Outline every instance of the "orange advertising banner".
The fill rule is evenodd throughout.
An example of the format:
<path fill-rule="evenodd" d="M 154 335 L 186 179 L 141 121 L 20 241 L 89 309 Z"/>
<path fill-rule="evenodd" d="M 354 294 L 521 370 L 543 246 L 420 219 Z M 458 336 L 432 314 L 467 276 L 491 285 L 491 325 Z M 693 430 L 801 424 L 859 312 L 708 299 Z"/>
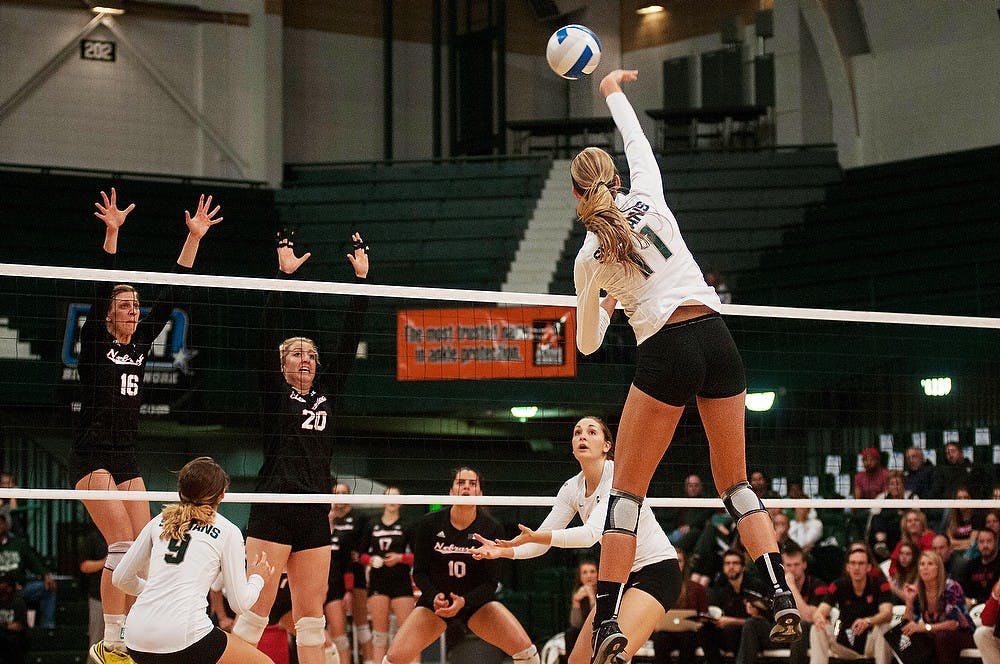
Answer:
<path fill-rule="evenodd" d="M 397 380 L 402 381 L 569 377 L 576 376 L 575 327 L 575 307 L 509 307 L 504 308 L 427 309 L 399 311 L 397 315 Z"/>

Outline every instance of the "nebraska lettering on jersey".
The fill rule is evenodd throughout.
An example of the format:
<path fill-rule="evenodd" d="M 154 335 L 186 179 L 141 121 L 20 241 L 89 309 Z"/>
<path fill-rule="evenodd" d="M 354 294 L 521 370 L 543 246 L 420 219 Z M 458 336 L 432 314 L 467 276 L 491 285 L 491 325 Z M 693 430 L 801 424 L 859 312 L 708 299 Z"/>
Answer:
<path fill-rule="evenodd" d="M 469 547 L 456 546 L 455 544 L 445 544 L 441 542 L 436 542 L 433 548 L 434 552 L 446 555 L 471 555 L 473 549 Z"/>
<path fill-rule="evenodd" d="M 124 365 L 141 366 L 144 364 L 146 357 L 145 353 L 139 353 L 138 357 L 133 359 L 128 352 L 120 352 L 115 347 L 111 347 L 106 356 L 110 361 L 117 365 Z"/>

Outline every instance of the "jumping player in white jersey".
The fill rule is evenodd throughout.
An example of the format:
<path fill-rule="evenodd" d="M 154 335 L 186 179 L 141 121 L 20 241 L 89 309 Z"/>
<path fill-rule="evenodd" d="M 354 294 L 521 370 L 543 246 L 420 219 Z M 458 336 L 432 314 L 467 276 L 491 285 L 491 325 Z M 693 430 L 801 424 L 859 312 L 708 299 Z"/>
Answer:
<path fill-rule="evenodd" d="M 421 593 L 417 605 L 399 629 L 382 664 L 402 664 L 419 660 L 420 653 L 444 633 L 449 623 L 459 621 L 485 641 L 504 651 L 517 664 L 539 664 L 538 653 L 523 627 L 512 613 L 496 599 L 500 562 L 473 558 L 472 553 L 477 547 L 474 535 L 481 532 L 492 540 L 502 536 L 501 525 L 475 505 L 455 505 L 423 516 L 414 526 L 412 545 L 414 555 L 413 578 Z M 455 471 L 449 495 L 458 496 L 482 496 L 481 474 L 464 466 Z"/>
<path fill-rule="evenodd" d="M 637 530 L 645 493 L 688 401 L 695 397 L 710 447 L 710 458 L 716 487 L 739 530 L 741 539 L 772 591 L 775 625 L 770 636 L 774 642 L 792 642 L 801 638 L 800 617 L 785 579 L 772 524 L 764 507 L 747 482 L 744 409 L 746 385 L 742 359 L 719 312 L 722 305 L 715 291 L 708 286 L 680 234 L 678 224 L 665 201 L 659 168 L 637 117 L 621 88 L 623 82 L 637 80 L 638 71 L 614 70 L 599 85 L 623 138 L 632 188 L 625 192 L 611 156 L 600 148 L 586 148 L 571 162 L 573 193 L 578 199 L 577 214 L 588 231 L 575 262 L 578 319 L 577 346 L 586 355 L 599 349 L 616 304 L 621 301 L 638 342 L 637 370 L 621 416 L 613 483 L 604 531 L 593 630 L 593 663 L 605 664 L 626 648 L 627 640 L 617 622 L 626 581 L 635 558 Z"/>
<path fill-rule="evenodd" d="M 263 552 L 247 565 L 241 530 L 216 511 L 229 484 L 229 478 L 223 469 L 210 457 L 200 457 L 187 463 L 178 473 L 179 504 L 167 505 L 161 514 L 148 522 L 113 573 L 113 584 L 124 592 L 138 597 L 127 618 L 125 643 L 135 664 L 186 664 L 193 662 L 228 664 L 264 664 L 272 660 L 246 642 L 215 627 L 206 612 L 208 594 L 213 582 L 221 573 L 231 607 L 238 615 L 247 611 L 256 600 L 267 578 L 275 573 Z"/>
<path fill-rule="evenodd" d="M 581 472 L 564 483 L 549 514 L 535 532 L 521 524 L 521 534 L 511 540 L 492 540 L 476 535 L 482 546 L 473 553 L 475 557 L 526 559 L 542 555 L 552 546 L 563 548 L 589 548 L 601 540 L 614 471 L 614 442 L 609 428 L 599 417 L 587 416 L 576 423 L 571 441 L 573 454 L 580 464 Z M 618 622 L 629 643 L 620 656 L 628 661 L 650 636 L 661 618 L 674 604 L 680 592 L 681 575 L 676 552 L 647 504 L 640 508 L 635 557 L 622 600 Z M 569 658 L 570 664 L 586 664 L 590 656 L 591 623 L 586 619 Z M 572 528 L 566 527 L 578 514 L 584 525 Z"/>
<path fill-rule="evenodd" d="M 311 339 L 299 336 L 285 338 L 289 327 L 283 318 L 295 316 L 295 309 L 284 306 L 282 291 L 270 293 L 264 312 L 265 337 L 259 377 L 262 403 L 261 422 L 264 436 L 264 460 L 258 475 L 257 490 L 278 493 L 325 493 L 329 488 L 336 402 L 348 378 L 355 359 L 368 299 L 365 295 L 352 295 L 341 335 L 321 376 L 318 347 Z M 326 637 L 323 607 L 327 595 L 330 560 L 330 536 L 327 505 L 312 504 L 289 505 L 253 503 L 246 532 L 248 556 L 264 552 L 276 567 L 286 570 L 290 592 L 299 664 L 323 664 L 327 658 L 324 648 Z M 278 591 L 278 577 L 267 582 L 252 610 L 238 617 L 232 632 L 256 646 L 269 622 L 267 617 Z M 278 236 L 277 254 L 280 274 L 292 276 L 311 255 L 295 256 L 291 233 Z M 367 248 L 357 232 L 352 236 L 353 250 L 347 255 L 358 283 L 366 280 L 369 266 Z"/>
<path fill-rule="evenodd" d="M 137 465 L 135 444 L 142 401 L 145 369 L 155 340 L 167 324 L 173 310 L 176 288 L 168 284 L 161 288 L 149 313 L 141 318 L 138 292 L 128 284 L 108 285 L 105 291 L 100 285 L 80 333 L 79 371 L 81 408 L 78 430 L 72 446 L 70 466 L 76 490 L 105 490 L 144 491 L 145 486 Z M 147 501 L 84 501 L 83 503 L 109 547 L 101 580 L 101 596 L 104 618 L 104 639 L 92 645 L 88 654 L 91 664 L 126 664 L 131 661 L 124 652 L 123 627 L 130 601 L 111 581 L 113 571 L 140 531 L 151 518 Z M 219 205 L 211 209 L 212 197 L 201 195 L 194 217 L 185 211 L 188 233 L 173 270 L 180 273 L 189 272 L 193 266 L 202 239 L 212 226 L 222 221 Z M 116 266 L 119 231 L 136 204 L 118 209 L 116 189 L 112 188 L 109 196 L 102 191 L 95 216 L 105 224 L 104 267 L 113 270 Z"/>

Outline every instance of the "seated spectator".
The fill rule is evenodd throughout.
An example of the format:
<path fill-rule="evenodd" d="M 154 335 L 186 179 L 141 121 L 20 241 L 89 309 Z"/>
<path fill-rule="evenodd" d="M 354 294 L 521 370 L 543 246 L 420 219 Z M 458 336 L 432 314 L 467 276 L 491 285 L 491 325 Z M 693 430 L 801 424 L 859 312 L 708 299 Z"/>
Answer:
<path fill-rule="evenodd" d="M 39 626 L 43 629 L 50 630 L 55 628 L 56 592 L 56 583 L 41 555 L 23 539 L 8 532 L 9 525 L 7 515 L 0 513 L 0 574 L 11 574 L 19 586 L 23 597 L 28 606 L 37 609 L 39 614 Z M 42 580 L 27 580 L 28 571 L 42 577 Z"/>
<path fill-rule="evenodd" d="M 890 576 L 896 575 L 894 568 L 897 563 L 899 546 L 904 542 L 912 543 L 920 551 L 931 550 L 935 533 L 927 528 L 927 516 L 918 508 L 907 509 L 900 522 L 901 539 L 890 556 L 892 563 L 890 567 Z"/>
<path fill-rule="evenodd" d="M 13 533 L 22 533 L 26 532 L 25 514 L 23 510 L 19 510 L 19 503 L 17 498 L 0 498 L 0 514 L 8 514 L 9 531 Z M 0 472 L 0 489 L 7 488 L 18 488 L 13 474 L 8 472 Z"/>
<path fill-rule="evenodd" d="M 722 611 L 722 615 L 717 621 L 705 623 L 696 633 L 707 664 L 721 664 L 723 660 L 723 651 L 737 652 L 744 624 L 752 612 L 758 612 L 748 601 L 752 591 L 763 596 L 765 589 L 745 575 L 745 563 L 743 554 L 733 548 L 723 555 L 722 572 L 708 588 L 708 601 L 711 606 L 719 607 Z"/>
<path fill-rule="evenodd" d="M 10 574 L 2 574 L 0 578 L 0 662 L 7 664 L 23 664 L 28 649 L 27 636 L 27 606 L 17 589 L 15 579 Z"/>
<path fill-rule="evenodd" d="M 975 530 L 973 524 L 973 509 L 966 507 L 954 507 L 947 511 L 947 516 L 940 529 L 949 536 L 953 549 L 964 554 L 975 538 Z M 965 486 L 957 488 L 951 497 L 956 500 L 971 500 L 971 494 Z"/>
<path fill-rule="evenodd" d="M 869 510 L 871 516 L 868 523 L 866 538 L 878 561 L 886 560 L 900 539 L 900 521 L 905 512 L 905 508 L 888 508 L 874 507 Z M 885 491 L 876 496 L 875 500 L 890 499 L 914 499 L 919 497 L 905 488 L 904 475 L 899 471 L 889 471 Z"/>
<path fill-rule="evenodd" d="M 907 637 L 928 639 L 932 644 L 936 664 L 960 664 L 959 654 L 962 649 L 975 647 L 973 637 L 973 623 L 968 613 L 965 597 L 959 583 L 945 576 L 943 564 L 939 556 L 932 551 L 923 551 L 918 562 L 918 579 L 916 584 L 908 584 L 904 590 L 906 597 L 902 631 Z"/>
<path fill-rule="evenodd" d="M 779 551 L 791 541 L 789 533 L 790 531 L 790 521 L 788 516 L 782 511 L 776 511 L 771 516 Z"/>
<path fill-rule="evenodd" d="M 960 569 L 959 556 L 955 554 L 950 538 L 947 534 L 937 534 L 932 541 L 932 550 L 941 557 L 947 576 L 951 578 L 955 578 L 955 573 Z"/>
<path fill-rule="evenodd" d="M 997 619 L 1000 608 L 1000 580 L 993 587 L 989 598 L 981 615 L 982 626 L 977 628 L 974 633 L 974 640 L 977 648 L 979 649 L 983 664 L 1000 664 L 1000 623 Z"/>
<path fill-rule="evenodd" d="M 732 526 L 732 518 L 724 509 L 713 514 L 706 525 L 695 546 L 694 554 L 689 561 L 692 572 L 692 579 L 705 587 L 709 586 L 713 579 L 721 572 L 724 552 L 737 547 L 739 538 L 737 529 Z"/>
<path fill-rule="evenodd" d="M 998 555 L 997 534 L 989 529 L 984 529 L 977 534 L 977 546 L 980 553 L 980 557 L 965 562 L 955 576 L 955 580 L 960 584 L 967 599 L 970 607 L 976 604 L 985 602 L 989 597 L 991 589 L 1000 577 L 1000 555 Z"/>
<path fill-rule="evenodd" d="M 844 568 L 844 575 L 819 592 L 822 599 L 813 614 L 813 624 L 809 636 L 810 664 L 827 664 L 832 656 L 841 659 L 854 660 L 874 657 L 876 664 L 890 664 L 890 655 L 884 641 L 884 634 L 892 618 L 892 599 L 887 582 L 880 576 L 872 576 L 873 559 L 868 551 L 861 547 L 852 547 Z M 830 625 L 830 613 L 835 606 L 839 609 L 838 625 Z"/>
<path fill-rule="evenodd" d="M 569 617 L 569 625 L 564 633 L 565 649 L 566 654 L 572 652 L 581 628 L 596 603 L 595 596 L 598 573 L 597 564 L 593 561 L 585 560 L 578 563 L 574 592 L 571 599 L 571 607 Z"/>
<path fill-rule="evenodd" d="M 924 451 L 917 447 L 911 447 L 906 450 L 905 457 L 906 461 L 905 484 L 905 490 L 916 496 L 930 497 L 933 484 L 934 466 L 930 461 L 925 458 Z"/>
<path fill-rule="evenodd" d="M 931 489 L 930 498 L 947 498 L 953 496 L 959 487 L 970 487 L 972 482 L 973 466 L 971 460 L 965 458 L 963 448 L 956 442 L 950 442 L 945 444 L 945 459 L 941 461 L 934 471 L 933 485 Z"/>
<path fill-rule="evenodd" d="M 863 470 L 857 473 L 854 478 L 854 487 L 853 494 L 856 499 L 873 499 L 885 490 L 889 472 L 882 465 L 879 451 L 874 448 L 866 448 L 861 455 Z"/>
<path fill-rule="evenodd" d="M 917 563 L 920 552 L 911 542 L 905 542 L 900 544 L 895 572 L 890 567 L 890 589 L 901 601 L 905 599 L 904 588 L 907 584 L 912 584 L 916 582 L 917 574 Z"/>
<path fill-rule="evenodd" d="M 817 591 L 827 586 L 822 581 L 808 574 L 805 555 L 801 548 L 793 542 L 789 542 L 782 550 L 782 558 L 786 579 L 795 599 L 802 618 L 803 638 L 789 645 L 790 655 L 788 660 L 790 664 L 806 664 L 808 660 L 809 630 L 814 609 L 821 599 Z M 786 647 L 771 642 L 768 635 L 774 622 L 769 615 L 749 615 L 742 629 L 739 648 L 736 658 L 736 664 L 753 664 L 764 649 Z M 689 662 L 694 660 L 681 658 L 681 662 Z"/>
<path fill-rule="evenodd" d="M 987 511 L 983 521 L 983 529 L 990 529 L 1000 537 L 1000 510 L 992 509 Z M 965 560 L 972 560 L 981 556 L 978 547 L 977 540 L 973 540 L 971 544 L 964 554 Z"/>
<path fill-rule="evenodd" d="M 687 552 L 692 552 L 707 522 L 715 511 L 710 507 L 682 507 L 675 510 L 676 518 L 673 529 L 669 532 L 668 537 L 674 546 Z M 691 473 L 685 480 L 685 496 L 689 498 L 703 498 L 702 482 L 699 476 Z"/>
<path fill-rule="evenodd" d="M 823 531 L 823 524 L 816 516 L 815 510 L 808 507 L 797 507 L 794 511 L 794 517 L 789 524 L 788 535 L 798 545 L 805 554 L 809 553 L 816 544 L 822 539 Z"/>
<path fill-rule="evenodd" d="M 695 662 L 695 651 L 697 647 L 697 635 L 695 631 L 681 632 L 653 631 L 651 638 L 654 645 L 654 664 L 669 664 L 671 657 L 671 653 L 675 650 L 679 651 L 679 663 Z M 693 610 L 702 616 L 708 613 L 708 602 L 706 590 L 703 586 L 690 578 L 690 572 L 685 563 L 685 555 L 683 550 L 677 549 L 678 562 L 682 571 L 682 582 L 680 594 L 674 605 L 674 609 Z"/>

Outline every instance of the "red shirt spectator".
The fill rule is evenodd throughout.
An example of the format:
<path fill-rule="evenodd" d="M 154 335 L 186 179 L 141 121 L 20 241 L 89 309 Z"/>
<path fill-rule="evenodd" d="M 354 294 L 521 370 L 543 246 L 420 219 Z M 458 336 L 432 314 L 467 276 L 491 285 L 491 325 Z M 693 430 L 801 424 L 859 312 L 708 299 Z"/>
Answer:
<path fill-rule="evenodd" d="M 855 475 L 854 482 L 854 497 L 858 499 L 873 499 L 885 491 L 888 478 L 888 470 L 882 466 L 879 451 L 873 448 L 866 448 L 862 453 L 862 463 L 865 469 Z"/>

